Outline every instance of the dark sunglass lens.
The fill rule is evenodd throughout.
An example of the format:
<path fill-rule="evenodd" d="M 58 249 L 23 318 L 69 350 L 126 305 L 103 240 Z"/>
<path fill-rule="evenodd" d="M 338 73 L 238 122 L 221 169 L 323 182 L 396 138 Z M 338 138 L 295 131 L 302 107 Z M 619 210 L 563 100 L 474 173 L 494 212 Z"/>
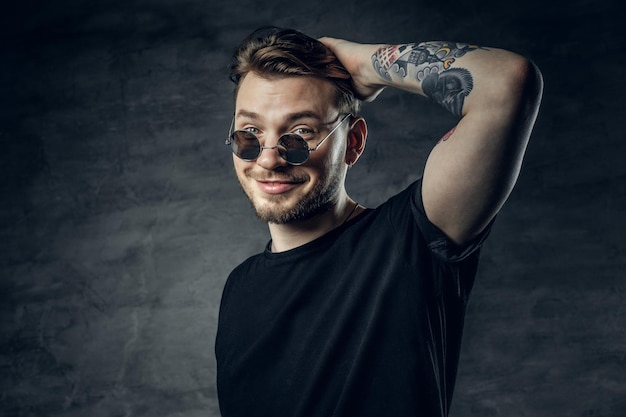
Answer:
<path fill-rule="evenodd" d="M 287 135 L 283 135 L 279 140 L 279 151 L 281 156 L 288 162 L 292 164 L 302 164 L 309 158 L 309 150 L 306 141 L 300 136 L 293 134 L 289 134 Z"/>
<path fill-rule="evenodd" d="M 233 153 L 243 160 L 250 161 L 255 160 L 259 156 L 260 150 L 260 145 L 258 139 L 253 134 L 243 131 L 235 131 L 232 137 L 231 146 Z"/>

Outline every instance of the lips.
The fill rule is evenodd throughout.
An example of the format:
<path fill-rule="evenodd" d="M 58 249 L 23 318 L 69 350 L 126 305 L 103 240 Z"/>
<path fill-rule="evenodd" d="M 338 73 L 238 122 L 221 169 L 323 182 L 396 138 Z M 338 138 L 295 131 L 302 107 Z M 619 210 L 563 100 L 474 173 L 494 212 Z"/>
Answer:
<path fill-rule="evenodd" d="M 266 194 L 272 194 L 274 195 L 286 193 L 296 188 L 309 180 L 309 176 L 302 172 L 287 172 L 265 171 L 258 171 L 251 168 L 244 171 L 244 175 L 255 183 L 260 191 Z"/>
<path fill-rule="evenodd" d="M 264 175 L 261 173 L 247 172 L 247 177 L 255 182 L 261 191 L 267 194 L 273 194 L 273 195 L 286 193 L 296 188 L 307 181 L 309 178 L 302 175 L 285 175 L 284 173 L 281 175 Z"/>
<path fill-rule="evenodd" d="M 288 192 L 297 187 L 301 183 L 297 182 L 293 182 L 271 181 L 257 181 L 259 188 L 264 192 L 268 194 L 280 194 Z"/>

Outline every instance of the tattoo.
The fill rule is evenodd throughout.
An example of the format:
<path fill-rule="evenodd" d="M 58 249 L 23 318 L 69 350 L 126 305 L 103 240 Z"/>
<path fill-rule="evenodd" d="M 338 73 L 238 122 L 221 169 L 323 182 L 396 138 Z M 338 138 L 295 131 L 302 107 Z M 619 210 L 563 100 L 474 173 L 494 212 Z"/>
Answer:
<path fill-rule="evenodd" d="M 431 73 L 425 77 L 422 83 L 422 89 L 426 95 L 455 115 L 461 116 L 465 97 L 470 93 L 473 87 L 473 81 L 469 71 L 462 68 L 455 68 L 440 74 L 435 72 Z"/>
<path fill-rule="evenodd" d="M 480 48 L 476 45 L 442 42 L 426 42 L 428 43 L 395 45 L 381 48 L 372 56 L 372 63 L 374 68 L 382 78 L 392 82 L 396 78 L 403 79 L 409 77 L 421 83 L 422 90 L 425 95 L 457 116 L 461 116 L 465 97 L 469 95 L 473 87 L 473 79 L 470 72 L 463 68 L 451 68 L 457 59 L 472 51 Z"/>
<path fill-rule="evenodd" d="M 439 143 L 447 141 L 452 135 L 456 129 L 456 126 L 455 126 L 444 135 L 437 143 Z"/>

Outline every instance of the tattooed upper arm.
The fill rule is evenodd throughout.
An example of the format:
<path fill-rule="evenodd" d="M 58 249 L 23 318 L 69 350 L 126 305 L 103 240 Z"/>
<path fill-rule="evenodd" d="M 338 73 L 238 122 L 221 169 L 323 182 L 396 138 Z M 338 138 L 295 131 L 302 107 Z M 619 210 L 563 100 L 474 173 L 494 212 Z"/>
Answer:
<path fill-rule="evenodd" d="M 426 43 L 385 46 L 371 52 L 372 67 L 383 84 L 425 96 L 460 118 L 458 125 L 444 135 L 430 152 L 423 170 L 422 199 L 429 220 L 460 245 L 476 236 L 493 218 L 507 198 L 517 178 L 528 139 L 537 114 L 542 88 L 540 73 L 526 58 L 512 52 L 497 48 L 486 49 L 473 45 L 448 42 L 424 42 Z"/>
<path fill-rule="evenodd" d="M 473 88 L 473 79 L 470 71 L 464 68 L 451 68 L 457 59 L 474 50 L 479 49 L 478 46 L 458 43 L 438 42 L 425 42 L 427 43 L 395 45 L 381 48 L 372 56 L 372 64 L 380 76 L 388 81 L 398 81 L 407 79 L 419 83 L 424 94 L 435 102 L 441 105 L 455 115 L 461 116 L 465 98 L 469 95 Z"/>

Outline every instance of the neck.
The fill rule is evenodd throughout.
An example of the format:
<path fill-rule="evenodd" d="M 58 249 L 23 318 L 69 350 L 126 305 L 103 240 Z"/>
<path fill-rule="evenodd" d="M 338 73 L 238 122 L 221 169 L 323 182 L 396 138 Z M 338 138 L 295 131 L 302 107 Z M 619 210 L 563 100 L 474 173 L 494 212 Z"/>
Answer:
<path fill-rule="evenodd" d="M 305 220 L 294 222 L 287 224 L 281 224 L 269 223 L 269 229 L 272 240 L 272 244 L 271 248 L 272 252 L 281 252 L 296 248 L 312 241 L 341 225 L 350 218 L 354 217 L 364 209 L 347 196 L 338 202 L 325 212 Z"/>

